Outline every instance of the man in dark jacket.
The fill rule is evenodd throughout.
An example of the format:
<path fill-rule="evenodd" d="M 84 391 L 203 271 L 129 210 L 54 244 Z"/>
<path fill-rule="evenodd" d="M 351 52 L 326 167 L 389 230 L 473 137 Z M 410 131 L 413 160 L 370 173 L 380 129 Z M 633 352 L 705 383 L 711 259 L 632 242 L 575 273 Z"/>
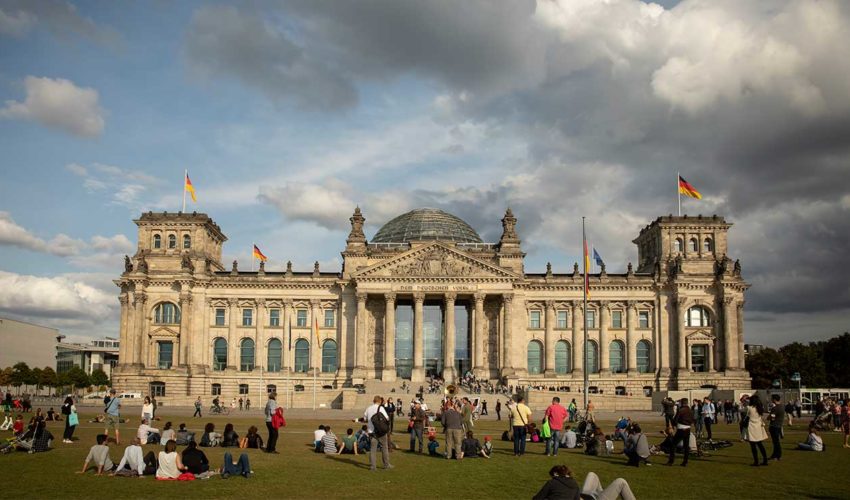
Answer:
<path fill-rule="evenodd" d="M 694 422 L 694 416 L 688 404 L 688 399 L 682 398 L 678 412 L 674 418 L 673 423 L 675 427 L 675 431 L 667 465 L 673 465 L 675 458 L 675 451 L 680 440 L 683 444 L 683 453 L 684 457 L 681 466 L 687 466 L 689 455 L 690 438 L 691 426 Z"/>
<path fill-rule="evenodd" d="M 410 415 L 410 420 L 412 424 L 410 431 L 410 452 L 416 452 L 415 445 L 418 440 L 418 452 L 422 454 L 423 448 L 423 432 L 428 419 L 426 412 L 422 409 L 420 401 L 417 400 L 415 403 Z"/>
<path fill-rule="evenodd" d="M 463 431 L 462 427 L 463 423 L 462 416 L 452 403 L 448 403 L 446 410 L 442 414 L 441 420 L 446 433 L 446 458 L 451 459 L 453 450 L 457 459 L 461 459 L 461 448 L 463 436 Z"/>
<path fill-rule="evenodd" d="M 669 396 L 662 399 L 663 414 L 665 418 L 665 426 L 668 427 L 672 426 L 673 419 L 675 415 L 675 403 Z"/>

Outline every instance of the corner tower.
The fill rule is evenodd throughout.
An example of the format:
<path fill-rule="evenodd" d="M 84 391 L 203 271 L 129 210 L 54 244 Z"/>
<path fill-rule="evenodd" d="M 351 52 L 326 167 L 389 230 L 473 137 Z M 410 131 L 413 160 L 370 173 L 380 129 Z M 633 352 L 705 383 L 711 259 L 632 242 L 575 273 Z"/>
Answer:
<path fill-rule="evenodd" d="M 217 224 L 206 214 L 194 212 L 190 213 L 146 212 L 134 221 L 138 228 L 138 248 L 134 257 L 136 270 L 145 269 L 149 271 L 180 271 L 182 263 L 182 257 L 187 256 L 196 270 L 224 271 L 221 261 L 223 242 L 228 240 Z"/>

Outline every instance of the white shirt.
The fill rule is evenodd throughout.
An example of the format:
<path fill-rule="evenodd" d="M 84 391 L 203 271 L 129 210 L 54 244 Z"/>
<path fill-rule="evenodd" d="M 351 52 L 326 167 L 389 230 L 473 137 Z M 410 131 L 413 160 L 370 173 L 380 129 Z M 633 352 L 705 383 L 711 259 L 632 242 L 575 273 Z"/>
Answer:
<path fill-rule="evenodd" d="M 153 405 L 154 404 L 150 403 L 148 404 L 143 404 L 142 409 L 142 415 L 144 416 L 145 414 L 153 416 Z"/>
<path fill-rule="evenodd" d="M 577 436 L 575 432 L 571 429 L 565 433 L 564 442 L 566 448 L 575 448 L 577 443 Z"/>
<path fill-rule="evenodd" d="M 322 440 L 326 433 L 324 430 L 318 429 L 314 431 L 314 441 L 317 442 Z"/>
<path fill-rule="evenodd" d="M 388 420 L 389 418 L 384 408 L 378 404 L 373 404 L 368 407 L 364 413 L 364 415 L 367 425 L 367 430 L 369 434 L 374 434 L 374 427 L 371 419 L 374 415 L 380 411 Z"/>
<path fill-rule="evenodd" d="M 174 440 L 175 438 L 175 433 L 174 429 L 169 429 L 167 430 L 163 430 L 161 438 L 160 443 L 163 447 L 170 440 Z"/>
<path fill-rule="evenodd" d="M 154 432 L 159 433 L 159 429 L 153 428 L 148 425 L 143 423 L 138 429 L 137 435 L 143 444 L 147 444 L 148 438 L 150 432 Z"/>
<path fill-rule="evenodd" d="M 137 471 L 140 476 L 143 475 L 145 466 L 143 458 L 143 451 L 141 446 L 131 445 L 126 448 L 126 449 L 117 469 L 122 470 L 125 465 L 129 465 L 130 469 Z"/>
<path fill-rule="evenodd" d="M 177 461 L 177 452 L 166 453 L 165 451 L 161 451 L 158 456 L 159 466 L 156 473 L 156 477 L 169 478 L 178 478 L 181 473 L 177 468 L 176 459 Z"/>

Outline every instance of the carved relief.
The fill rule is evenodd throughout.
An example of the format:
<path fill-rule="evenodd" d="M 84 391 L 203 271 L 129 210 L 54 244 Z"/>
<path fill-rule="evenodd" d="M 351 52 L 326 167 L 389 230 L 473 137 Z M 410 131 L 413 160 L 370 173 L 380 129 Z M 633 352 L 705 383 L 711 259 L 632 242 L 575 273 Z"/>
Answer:
<path fill-rule="evenodd" d="M 436 247 L 408 262 L 402 263 L 394 268 L 394 274 L 402 276 L 470 276 L 473 272 L 472 266 L 459 260 L 455 257 L 450 255 L 446 250 L 440 247 Z"/>

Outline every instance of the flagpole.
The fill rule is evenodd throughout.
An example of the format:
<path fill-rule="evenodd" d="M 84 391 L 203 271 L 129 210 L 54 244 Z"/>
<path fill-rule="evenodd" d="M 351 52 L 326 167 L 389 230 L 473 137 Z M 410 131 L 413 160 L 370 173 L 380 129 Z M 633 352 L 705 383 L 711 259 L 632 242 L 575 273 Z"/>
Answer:
<path fill-rule="evenodd" d="M 313 366 L 313 410 L 316 411 L 316 393 L 317 377 L 318 367 Z M 315 337 L 317 341 L 315 346 L 315 350 L 319 348 L 319 329 L 318 318 L 314 318 L 315 332 Z M 315 313 L 315 308 L 313 310 Z"/>
<path fill-rule="evenodd" d="M 251 252 L 252 258 L 252 263 L 251 272 L 254 272 L 254 266 L 256 257 L 254 252 L 255 244 L 253 241 L 252 244 Z"/>
<path fill-rule="evenodd" d="M 184 172 L 183 186 L 182 201 L 182 212 L 185 213 L 186 209 L 186 180 L 188 177 L 188 172 L 187 168 Z"/>
<path fill-rule="evenodd" d="M 681 202 L 680 181 L 680 174 L 677 170 L 676 189 L 678 201 L 678 216 L 681 216 Z"/>
<path fill-rule="evenodd" d="M 585 217 L 582 217 L 583 252 L 584 277 L 585 281 L 583 288 L 583 316 L 584 326 L 583 324 L 584 340 L 582 353 L 585 358 L 583 363 L 583 403 L 586 412 L 588 401 L 588 392 L 589 382 L 588 377 L 587 354 L 588 337 L 587 328 L 587 290 L 589 283 L 587 266 L 588 256 L 586 255 L 587 251 L 585 225 Z"/>

